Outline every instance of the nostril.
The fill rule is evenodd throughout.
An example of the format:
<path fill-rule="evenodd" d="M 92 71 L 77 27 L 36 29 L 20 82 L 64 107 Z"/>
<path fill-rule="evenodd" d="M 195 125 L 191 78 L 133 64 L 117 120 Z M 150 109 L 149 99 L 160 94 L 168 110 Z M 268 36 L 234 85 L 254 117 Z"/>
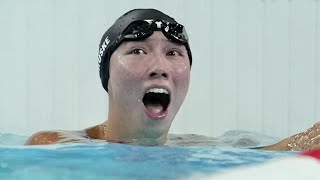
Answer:
<path fill-rule="evenodd" d="M 153 73 L 150 74 L 150 77 L 153 77 L 157 75 L 157 74 L 153 72 Z"/>
<path fill-rule="evenodd" d="M 161 74 L 155 73 L 157 72 L 152 72 L 150 75 L 150 77 L 156 77 Z M 161 75 L 162 76 L 166 78 L 168 78 L 168 74 L 166 73 L 162 73 Z M 160 77 L 160 76 L 159 76 L 159 77 Z"/>

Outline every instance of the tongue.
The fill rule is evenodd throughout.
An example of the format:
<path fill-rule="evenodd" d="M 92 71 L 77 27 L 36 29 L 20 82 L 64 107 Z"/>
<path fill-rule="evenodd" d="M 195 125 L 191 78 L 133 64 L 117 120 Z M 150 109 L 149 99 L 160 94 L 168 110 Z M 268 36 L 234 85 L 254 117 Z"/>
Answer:
<path fill-rule="evenodd" d="M 163 112 L 163 108 L 162 105 L 158 104 L 150 104 L 146 105 L 146 107 L 147 111 L 152 112 L 150 113 L 158 114 L 162 112 Z"/>

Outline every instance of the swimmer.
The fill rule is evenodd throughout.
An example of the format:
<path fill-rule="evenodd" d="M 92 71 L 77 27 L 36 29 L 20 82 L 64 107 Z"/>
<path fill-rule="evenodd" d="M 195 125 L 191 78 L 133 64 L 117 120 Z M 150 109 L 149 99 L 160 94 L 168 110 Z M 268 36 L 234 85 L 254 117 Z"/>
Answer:
<path fill-rule="evenodd" d="M 100 76 L 104 89 L 108 92 L 109 102 L 108 120 L 100 125 L 88 128 L 82 131 L 70 132 L 59 131 L 53 132 L 49 131 L 36 133 L 26 141 L 26 145 L 48 144 L 77 141 L 83 142 L 84 139 L 98 139 L 113 142 L 128 143 L 146 145 L 163 145 L 166 141 L 168 132 L 172 122 L 183 102 L 188 91 L 192 58 L 191 52 L 188 41 L 188 37 L 184 27 L 166 14 L 154 9 L 135 9 L 126 13 L 117 20 L 105 33 L 102 37 L 99 48 L 98 56 L 100 69 Z"/>
<path fill-rule="evenodd" d="M 47 131 L 39 132 L 33 135 L 27 140 L 26 145 L 54 144 L 68 142 L 84 142 L 92 140 L 102 140 L 110 142 L 124 143 L 142 145 L 162 145 L 166 143 L 169 129 L 186 96 L 188 90 L 190 78 L 190 73 L 192 62 L 192 56 L 185 27 L 169 16 L 155 9 L 135 9 L 126 13 L 116 20 L 114 24 L 104 33 L 100 42 L 98 56 L 100 72 L 100 76 L 103 88 L 107 91 L 109 100 L 108 120 L 101 124 L 79 131 Z M 309 150 L 320 147 L 320 125 L 317 124 L 307 131 L 288 138 L 276 144 L 262 148 L 266 150 Z"/>

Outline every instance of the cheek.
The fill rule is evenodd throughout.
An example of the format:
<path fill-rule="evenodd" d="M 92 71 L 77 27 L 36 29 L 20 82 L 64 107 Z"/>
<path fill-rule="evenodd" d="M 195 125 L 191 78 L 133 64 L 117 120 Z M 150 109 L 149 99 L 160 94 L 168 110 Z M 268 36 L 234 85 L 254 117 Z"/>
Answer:
<path fill-rule="evenodd" d="M 141 77 L 142 79 L 145 71 L 145 70 L 144 66 L 139 65 L 136 61 L 132 61 L 129 59 L 124 58 L 120 56 L 118 58 L 114 58 L 112 62 L 110 64 L 110 77 L 109 81 L 111 84 L 112 88 L 120 87 L 124 89 L 122 90 L 128 91 L 128 89 L 132 89 L 135 86 L 140 85 L 136 82 L 141 82 Z"/>
<path fill-rule="evenodd" d="M 180 91 L 183 91 L 185 94 L 187 91 L 189 86 L 190 78 L 190 66 L 186 66 L 176 69 L 175 75 L 176 79 L 175 77 L 175 83 L 178 88 L 180 88 Z"/>

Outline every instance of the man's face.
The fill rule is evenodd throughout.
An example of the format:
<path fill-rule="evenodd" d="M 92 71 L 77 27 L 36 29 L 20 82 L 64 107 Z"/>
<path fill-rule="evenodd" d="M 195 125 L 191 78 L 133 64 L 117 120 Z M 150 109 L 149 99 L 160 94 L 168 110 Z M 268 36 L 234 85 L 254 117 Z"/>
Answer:
<path fill-rule="evenodd" d="M 190 73 L 190 65 L 187 51 L 184 45 L 174 43 L 170 41 L 159 31 L 155 31 L 151 37 L 141 41 L 131 41 L 123 42 L 112 55 L 110 61 L 110 75 L 108 87 L 109 91 L 109 100 L 110 112 L 109 117 L 115 117 L 114 121 L 118 121 L 118 123 L 136 133 L 144 134 L 144 136 L 152 136 L 156 137 L 168 132 L 170 125 L 184 100 L 189 87 Z"/>

